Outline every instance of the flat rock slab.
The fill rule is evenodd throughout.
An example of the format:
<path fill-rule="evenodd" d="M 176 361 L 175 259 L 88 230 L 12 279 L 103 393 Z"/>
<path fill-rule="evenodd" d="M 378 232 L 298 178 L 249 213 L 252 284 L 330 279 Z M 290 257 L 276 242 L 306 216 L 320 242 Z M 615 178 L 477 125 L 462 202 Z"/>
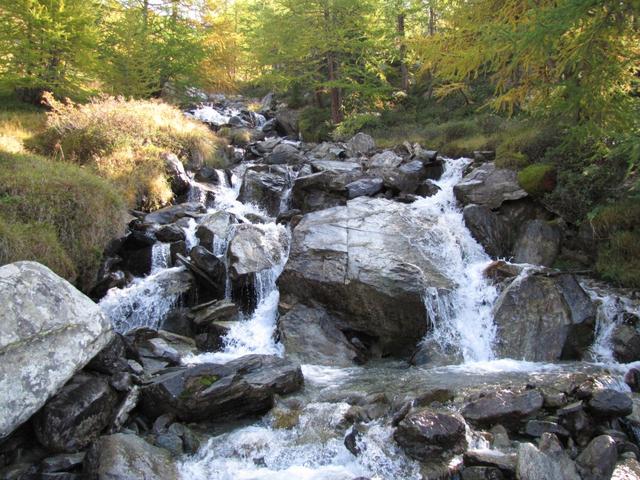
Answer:
<path fill-rule="evenodd" d="M 543 406 L 543 397 L 541 393 L 535 390 L 529 390 L 521 393 L 515 393 L 510 391 L 494 392 L 469 403 L 462 409 L 462 414 L 466 420 L 474 424 L 488 426 L 498 424 L 513 426 L 537 412 Z"/>
<path fill-rule="evenodd" d="M 43 265 L 33 262 L 18 262 L 0 267 L 0 303 L 2 310 L 2 320 L 0 324 L 0 438 L 5 437 L 32 415 L 78 371 L 86 365 L 112 338 L 111 323 L 98 305 Z"/>

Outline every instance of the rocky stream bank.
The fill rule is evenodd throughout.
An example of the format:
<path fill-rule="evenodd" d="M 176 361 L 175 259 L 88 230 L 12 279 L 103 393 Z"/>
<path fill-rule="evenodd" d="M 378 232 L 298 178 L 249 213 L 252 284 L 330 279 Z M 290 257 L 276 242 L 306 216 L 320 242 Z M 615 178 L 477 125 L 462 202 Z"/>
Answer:
<path fill-rule="evenodd" d="M 535 201 L 518 184 L 515 172 L 495 167 L 491 152 L 475 152 L 472 159 L 448 159 L 415 143 L 381 151 L 370 136 L 358 134 L 347 142 L 308 144 L 298 138 L 295 113 L 265 97 L 260 113 L 248 111 L 243 100 L 217 96 L 187 112 L 216 129 L 227 128 L 236 143 L 227 147 L 228 169 L 212 169 L 192 157 L 185 164 L 168 152 L 165 160 L 177 202 L 152 213 L 133 211 L 127 235 L 107 246 L 99 279 L 88 297 L 38 263 L 20 262 L 0 267 L 0 479 L 329 479 L 597 480 L 640 478 L 640 369 L 640 299 L 637 292 L 617 290 L 589 278 L 588 273 L 553 269 L 557 257 L 589 258 L 593 240 L 588 229 L 574 227 Z"/>

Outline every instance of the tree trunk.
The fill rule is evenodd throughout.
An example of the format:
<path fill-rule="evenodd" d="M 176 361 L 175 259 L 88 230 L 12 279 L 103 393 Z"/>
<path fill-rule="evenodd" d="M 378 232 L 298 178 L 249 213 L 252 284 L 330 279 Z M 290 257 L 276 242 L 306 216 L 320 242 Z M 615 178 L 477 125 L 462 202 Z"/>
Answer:
<path fill-rule="evenodd" d="M 401 81 L 401 88 L 404 92 L 408 92 L 409 86 L 409 75 L 408 68 L 406 62 L 406 53 L 407 49 L 405 43 L 405 17 L 404 13 L 400 13 L 397 17 L 397 32 L 399 44 L 400 65 Z"/>
<path fill-rule="evenodd" d="M 331 111 L 332 123 L 337 124 L 343 120 L 342 107 L 342 101 L 340 89 L 337 87 L 333 86 L 330 88 L 331 98 Z M 330 53 L 327 56 L 328 78 L 330 82 L 334 82 L 337 78 L 336 65 L 334 54 Z"/>
<path fill-rule="evenodd" d="M 435 12 L 432 5 L 430 3 L 429 8 L 429 17 L 428 28 L 429 36 L 433 36 L 435 33 L 435 20 L 436 20 L 435 16 Z"/>

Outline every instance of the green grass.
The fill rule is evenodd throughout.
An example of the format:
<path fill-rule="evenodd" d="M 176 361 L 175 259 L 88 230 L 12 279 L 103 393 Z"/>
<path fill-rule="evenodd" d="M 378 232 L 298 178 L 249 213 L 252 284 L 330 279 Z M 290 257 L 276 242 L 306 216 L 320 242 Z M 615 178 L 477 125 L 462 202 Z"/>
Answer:
<path fill-rule="evenodd" d="M 126 209 L 118 191 L 110 183 L 78 165 L 52 160 L 32 154 L 0 152 L 0 264 L 21 260 L 37 260 L 85 290 L 94 282 L 104 248 L 111 239 L 122 233 Z"/>
<path fill-rule="evenodd" d="M 541 163 L 535 163 L 537 164 L 530 165 L 518 172 L 518 182 L 526 192 L 535 197 L 542 197 L 545 193 L 550 193 L 554 190 L 556 183 L 556 170 L 553 165 Z"/>

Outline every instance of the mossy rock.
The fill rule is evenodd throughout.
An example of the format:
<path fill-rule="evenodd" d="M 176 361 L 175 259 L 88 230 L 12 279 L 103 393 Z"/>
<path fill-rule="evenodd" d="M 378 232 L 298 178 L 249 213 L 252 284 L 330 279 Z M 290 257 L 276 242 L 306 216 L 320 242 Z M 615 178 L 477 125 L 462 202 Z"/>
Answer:
<path fill-rule="evenodd" d="M 518 182 L 529 195 L 540 197 L 547 193 L 551 193 L 555 189 L 556 183 L 556 170 L 553 165 L 540 163 L 528 166 L 518 173 Z"/>

